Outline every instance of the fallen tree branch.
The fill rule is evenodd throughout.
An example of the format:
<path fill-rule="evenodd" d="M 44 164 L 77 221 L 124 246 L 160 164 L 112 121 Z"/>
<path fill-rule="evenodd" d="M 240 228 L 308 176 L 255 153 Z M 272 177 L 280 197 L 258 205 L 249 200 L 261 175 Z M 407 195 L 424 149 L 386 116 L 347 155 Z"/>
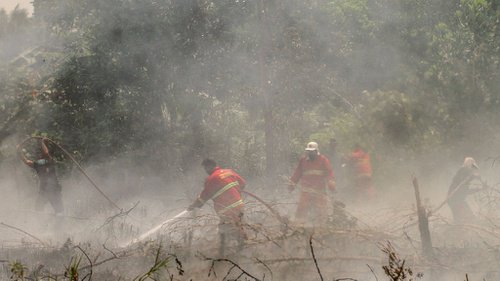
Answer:
<path fill-rule="evenodd" d="M 49 245 L 45 242 L 33 235 L 19 228 L 6 224 L 2 222 L 0 222 L 0 225 L 5 226 L 5 227 L 13 229 L 23 233 L 24 234 L 34 239 L 44 245 L 48 247 Z"/>
<path fill-rule="evenodd" d="M 102 245 L 104 249 L 111 253 L 115 258 L 120 258 L 116 255 L 117 254 L 106 247 L 105 243 Z"/>
<path fill-rule="evenodd" d="M 371 257 L 357 256 L 347 257 L 337 256 L 335 257 L 330 257 L 320 258 L 317 260 L 330 261 L 334 261 L 338 260 L 345 261 L 367 261 L 379 263 L 381 262 L 380 258 Z M 291 258 L 287 258 L 273 259 L 263 260 L 266 264 L 270 264 L 286 262 L 312 262 L 310 258 L 305 258 L 289 257 Z"/>

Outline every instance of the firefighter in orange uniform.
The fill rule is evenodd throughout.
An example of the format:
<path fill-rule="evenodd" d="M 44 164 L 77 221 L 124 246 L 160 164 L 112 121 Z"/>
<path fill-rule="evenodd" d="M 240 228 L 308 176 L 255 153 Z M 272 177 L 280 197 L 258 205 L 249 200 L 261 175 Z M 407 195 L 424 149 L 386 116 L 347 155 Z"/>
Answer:
<path fill-rule="evenodd" d="M 300 197 L 296 214 L 296 220 L 303 222 L 310 218 L 315 223 L 319 223 L 326 222 L 328 215 L 328 199 L 326 187 L 333 191 L 335 190 L 335 181 L 332 167 L 329 160 L 324 156 L 319 153 L 318 144 L 315 142 L 308 142 L 306 149 L 306 155 L 301 158 L 290 180 L 289 190 L 292 192 L 300 181 L 301 189 Z M 313 210 L 315 215 L 312 216 Z"/>
<path fill-rule="evenodd" d="M 353 199 L 357 202 L 364 199 L 373 199 L 374 195 L 374 189 L 372 181 L 372 169 L 370 155 L 362 149 L 359 144 L 355 144 L 354 149 L 348 157 L 346 163 L 349 169 L 351 180 Z"/>
<path fill-rule="evenodd" d="M 223 254 L 226 241 L 228 237 L 236 239 L 239 245 L 242 246 L 246 236 L 242 226 L 242 222 L 244 203 L 240 191 L 244 188 L 246 184 L 245 180 L 234 171 L 230 169 L 223 169 L 217 166 L 216 162 L 211 159 L 206 159 L 201 163 L 208 175 L 205 181 L 204 188 L 198 197 L 188 208 L 189 211 L 203 206 L 206 201 L 213 200 L 214 208 L 220 219 L 219 228 L 219 233 L 221 240 L 221 254 Z"/>

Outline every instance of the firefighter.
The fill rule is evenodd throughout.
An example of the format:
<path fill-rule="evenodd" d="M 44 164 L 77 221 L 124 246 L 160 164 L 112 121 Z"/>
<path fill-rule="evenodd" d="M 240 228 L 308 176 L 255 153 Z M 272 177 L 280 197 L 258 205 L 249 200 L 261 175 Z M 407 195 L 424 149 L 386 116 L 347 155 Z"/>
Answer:
<path fill-rule="evenodd" d="M 310 218 L 314 224 L 327 222 L 328 214 L 328 199 L 326 187 L 333 192 L 335 189 L 335 180 L 333 170 L 329 160 L 324 156 L 319 153 L 318 144 L 310 141 L 305 149 L 306 155 L 301 158 L 290 180 L 289 191 L 292 192 L 300 181 L 300 196 L 295 218 L 300 222 L 304 222 Z"/>
<path fill-rule="evenodd" d="M 34 169 L 39 179 L 39 188 L 38 197 L 35 204 L 35 208 L 39 211 L 42 210 L 46 203 L 49 202 L 57 215 L 61 215 L 64 211 L 61 192 L 62 189 L 56 173 L 55 161 L 50 154 L 46 142 L 46 138 L 40 140 L 41 152 L 37 160 L 29 160 L 20 148 L 18 150 L 22 160 L 25 164 Z"/>
<path fill-rule="evenodd" d="M 452 212 L 454 222 L 459 224 L 470 223 L 476 218 L 466 201 L 468 195 L 474 192 L 470 187 L 472 181 L 477 180 L 482 181 L 479 174 L 479 169 L 475 161 L 472 157 L 466 157 L 461 168 L 455 174 L 449 187 L 448 194 L 448 204 Z"/>
<path fill-rule="evenodd" d="M 221 254 L 223 256 L 226 238 L 235 238 L 241 248 L 246 237 L 246 235 L 243 229 L 242 223 L 244 203 L 241 194 L 241 190 L 243 190 L 246 184 L 245 180 L 233 170 L 229 169 L 223 169 L 218 166 L 214 160 L 210 159 L 206 159 L 202 161 L 202 166 L 209 176 L 205 180 L 204 188 L 198 197 L 188 208 L 189 211 L 203 206 L 208 200 L 212 200 L 214 204 L 214 208 L 220 219 L 220 222 L 218 227 L 221 240 Z"/>
<path fill-rule="evenodd" d="M 359 144 L 355 144 L 351 153 L 347 158 L 345 162 L 349 172 L 351 184 L 351 188 L 350 192 L 352 195 L 354 202 L 358 202 L 357 203 L 368 200 L 373 199 L 374 195 L 374 189 L 372 181 L 372 168 L 370 156 L 367 152 L 365 152 Z"/>

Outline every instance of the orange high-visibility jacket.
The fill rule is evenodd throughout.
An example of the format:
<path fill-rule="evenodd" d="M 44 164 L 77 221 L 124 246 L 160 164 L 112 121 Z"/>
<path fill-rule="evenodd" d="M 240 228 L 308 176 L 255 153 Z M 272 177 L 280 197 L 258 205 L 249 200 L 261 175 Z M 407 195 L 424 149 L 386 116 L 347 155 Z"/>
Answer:
<path fill-rule="evenodd" d="M 226 216 L 238 215 L 244 205 L 240 192 L 240 189 L 245 187 L 246 181 L 234 171 L 230 169 L 221 169 L 220 167 L 216 167 L 207 178 L 205 181 L 204 188 L 198 199 L 202 204 L 209 200 L 213 200 L 215 212 L 219 215 L 228 215 Z"/>
<path fill-rule="evenodd" d="M 361 149 L 355 149 L 351 154 L 349 158 L 351 164 L 356 177 L 371 177 L 372 175 L 372 169 L 371 162 L 369 154 L 365 152 Z"/>
<path fill-rule="evenodd" d="M 324 193 L 327 184 L 331 191 L 335 189 L 335 180 L 333 170 L 331 166 L 330 162 L 326 157 L 322 155 L 318 155 L 314 160 L 310 160 L 307 156 L 302 157 L 291 178 L 291 180 L 295 185 L 300 181 L 304 192 L 308 192 L 307 191 Z"/>

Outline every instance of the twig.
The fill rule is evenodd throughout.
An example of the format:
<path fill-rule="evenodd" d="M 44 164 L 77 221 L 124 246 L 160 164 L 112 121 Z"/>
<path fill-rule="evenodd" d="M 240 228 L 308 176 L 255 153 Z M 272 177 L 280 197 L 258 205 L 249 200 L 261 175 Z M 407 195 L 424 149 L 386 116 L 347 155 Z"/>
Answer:
<path fill-rule="evenodd" d="M 282 248 L 282 246 L 277 242 L 273 239 L 263 232 L 258 230 L 254 225 L 249 224 L 245 224 L 243 225 L 249 228 L 255 232 L 255 233 L 260 234 L 268 241 L 272 243 L 278 247 L 278 248 Z"/>
<path fill-rule="evenodd" d="M 273 278 L 273 273 L 270 267 L 265 263 L 263 261 L 256 257 L 256 259 L 255 257 L 256 261 L 263 265 L 271 274 L 271 278 Z"/>
<path fill-rule="evenodd" d="M 215 262 L 216 261 L 212 260 L 211 266 L 208 273 L 208 277 L 210 277 L 212 272 L 214 273 L 214 277 L 217 277 L 217 275 L 214 268 L 215 264 Z"/>
<path fill-rule="evenodd" d="M 105 244 L 101 245 L 104 246 L 102 247 L 113 255 L 113 257 L 118 258 L 120 258 L 115 254 L 117 253 L 115 253 L 109 249 L 107 248 Z"/>
<path fill-rule="evenodd" d="M 226 280 L 226 279 L 230 274 L 235 267 L 236 269 L 236 267 L 234 264 L 227 272 L 225 276 L 223 277 L 222 281 Z"/>
<path fill-rule="evenodd" d="M 489 157 L 486 159 L 484 160 L 487 161 L 492 160 L 491 168 L 493 168 L 495 164 L 495 162 L 499 160 L 500 158 L 500 156 L 496 157 Z"/>
<path fill-rule="evenodd" d="M 352 111 L 358 119 L 362 119 L 361 116 L 358 111 L 357 111 L 355 106 L 346 98 L 330 87 L 326 87 L 328 91 L 329 92 L 333 94 L 339 98 L 346 104 L 350 107 Z"/>
<path fill-rule="evenodd" d="M 133 251 L 124 251 L 121 253 L 119 253 L 112 257 L 104 259 L 100 261 L 92 263 L 94 268 L 107 262 L 112 260 L 122 258 L 128 256 L 129 253 Z M 89 266 L 85 266 L 80 268 L 80 269 L 84 270 L 88 268 L 89 268 Z"/>
<path fill-rule="evenodd" d="M 135 278 L 133 279 L 136 280 L 143 281 L 147 279 L 148 278 L 152 278 L 150 277 L 161 269 L 166 267 L 170 261 L 170 256 L 169 258 L 161 259 L 161 247 L 162 249 L 161 243 L 156 253 L 154 264 L 148 271 L 142 275 Z"/>
<path fill-rule="evenodd" d="M 367 266 L 370 270 L 374 276 L 376 280 L 377 281 L 378 281 L 378 278 L 373 269 L 369 264 L 366 264 Z"/>
<path fill-rule="evenodd" d="M 313 235 L 311 235 L 309 241 L 310 248 L 312 256 L 314 262 L 321 281 L 324 281 L 324 279 L 322 275 L 316 259 L 312 242 Z"/>
<path fill-rule="evenodd" d="M 33 235 L 23 230 L 13 226 L 6 224 L 2 222 L 0 222 L 0 225 L 2 225 L 9 228 L 16 230 L 23 233 L 36 240 L 45 246 L 49 246 L 49 245 L 40 239 Z"/>
<path fill-rule="evenodd" d="M 214 267 L 216 262 L 226 262 L 234 266 L 231 269 L 235 267 L 239 269 L 241 272 L 240 277 L 243 275 L 245 275 L 251 278 L 256 281 L 262 281 L 243 269 L 236 263 L 228 259 L 223 258 L 219 259 L 215 259 L 207 257 L 205 257 L 202 255 L 203 258 L 208 261 L 212 261 L 212 263 L 209 271 L 209 275 L 210 277 L 210 273 L 213 272 L 215 273 Z"/>
<path fill-rule="evenodd" d="M 101 265 L 109 261 L 127 256 L 131 251 L 124 251 L 114 256 L 97 262 L 95 261 L 92 263 L 89 258 L 86 254 L 80 247 L 76 246 L 75 247 L 75 248 L 79 248 L 85 255 L 91 264 L 77 268 L 81 271 L 89 269 L 91 270 L 96 267 Z M 51 279 L 57 281 L 59 277 L 63 277 L 66 275 L 63 273 L 58 273 L 60 274 L 55 274 L 51 276 L 45 276 L 41 278 L 41 280 L 47 278 L 47 281 Z M 82 279 L 83 281 L 86 277 L 86 276 Z"/>
<path fill-rule="evenodd" d="M 115 219 L 119 217 L 126 216 L 128 216 L 131 211 L 137 207 L 140 202 L 141 201 L 137 201 L 129 210 L 125 211 L 124 212 L 122 208 L 119 213 L 107 218 L 103 225 L 96 229 L 96 231 L 98 231 L 105 226 L 110 223 Z"/>
<path fill-rule="evenodd" d="M 92 280 L 91 279 L 93 272 L 93 264 L 91 260 L 87 254 L 80 246 L 76 246 L 75 248 L 79 249 L 85 256 L 87 259 L 89 263 L 89 274 L 88 274 L 82 278 L 82 281 L 86 279 L 88 275 L 88 280 Z"/>
<path fill-rule="evenodd" d="M 241 192 L 255 199 L 269 210 L 276 218 L 288 228 L 288 225 L 289 223 L 287 219 L 281 216 L 282 215 L 267 203 L 259 197 L 254 194 L 247 191 L 243 191 Z"/>
<path fill-rule="evenodd" d="M 182 264 L 178 258 L 175 254 L 168 254 L 172 257 L 174 257 L 176 264 L 176 268 L 178 272 L 178 273 L 180 276 L 184 275 L 184 270 Z"/>

